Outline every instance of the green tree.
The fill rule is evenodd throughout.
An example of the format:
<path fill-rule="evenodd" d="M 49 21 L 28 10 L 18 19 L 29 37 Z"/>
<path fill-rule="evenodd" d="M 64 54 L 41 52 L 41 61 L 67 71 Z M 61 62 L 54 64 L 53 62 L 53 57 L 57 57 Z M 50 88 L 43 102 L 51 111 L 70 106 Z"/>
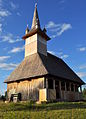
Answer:
<path fill-rule="evenodd" d="M 86 88 L 84 88 L 83 91 L 83 96 L 86 101 Z"/>

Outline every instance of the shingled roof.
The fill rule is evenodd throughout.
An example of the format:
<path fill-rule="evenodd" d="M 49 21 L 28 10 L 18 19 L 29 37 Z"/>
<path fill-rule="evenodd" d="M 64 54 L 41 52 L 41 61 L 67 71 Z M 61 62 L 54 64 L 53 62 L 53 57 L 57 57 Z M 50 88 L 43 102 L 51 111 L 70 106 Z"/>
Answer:
<path fill-rule="evenodd" d="M 6 83 L 18 81 L 26 79 L 33 78 L 46 75 L 48 74 L 58 77 L 73 81 L 78 82 L 76 83 L 84 84 L 84 83 L 70 68 L 63 60 L 49 53 L 47 53 L 47 56 L 41 55 L 43 54 L 36 53 L 30 56 L 25 58 L 21 63 L 11 74 L 4 82 Z"/>

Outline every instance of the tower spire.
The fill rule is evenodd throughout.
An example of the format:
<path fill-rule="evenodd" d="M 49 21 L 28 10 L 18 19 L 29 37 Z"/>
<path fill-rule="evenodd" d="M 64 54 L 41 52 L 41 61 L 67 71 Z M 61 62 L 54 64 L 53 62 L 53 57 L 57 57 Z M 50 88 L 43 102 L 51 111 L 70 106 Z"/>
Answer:
<path fill-rule="evenodd" d="M 30 33 L 29 32 L 28 24 L 27 23 L 27 27 L 25 33 L 26 34 Z"/>
<path fill-rule="evenodd" d="M 36 2 L 35 7 L 34 14 L 32 24 L 32 29 L 35 28 L 40 28 L 40 23 L 38 13 L 37 8 L 37 4 Z"/>

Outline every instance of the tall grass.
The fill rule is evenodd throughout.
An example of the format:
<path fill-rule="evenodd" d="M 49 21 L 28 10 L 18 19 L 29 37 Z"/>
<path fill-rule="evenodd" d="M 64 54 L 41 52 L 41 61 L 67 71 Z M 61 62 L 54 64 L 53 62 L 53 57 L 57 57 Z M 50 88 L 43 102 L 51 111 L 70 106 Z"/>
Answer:
<path fill-rule="evenodd" d="M 56 103 L 44 104 L 39 104 L 41 105 L 30 103 L 19 103 L 13 104 L 15 103 L 10 103 L 6 104 L 2 102 L 0 102 L 0 119 L 86 119 L 86 102 L 60 102 Z"/>

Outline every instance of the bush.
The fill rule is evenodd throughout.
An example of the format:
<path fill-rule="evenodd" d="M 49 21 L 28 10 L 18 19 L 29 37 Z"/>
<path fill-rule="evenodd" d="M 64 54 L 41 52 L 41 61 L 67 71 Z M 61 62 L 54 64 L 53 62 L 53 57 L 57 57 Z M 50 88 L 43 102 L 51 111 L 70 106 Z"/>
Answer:
<path fill-rule="evenodd" d="M 84 88 L 83 91 L 83 97 L 86 101 L 86 88 Z"/>
<path fill-rule="evenodd" d="M 5 96 L 1 95 L 3 96 L 0 96 L 0 100 L 5 101 L 6 100 Z"/>

